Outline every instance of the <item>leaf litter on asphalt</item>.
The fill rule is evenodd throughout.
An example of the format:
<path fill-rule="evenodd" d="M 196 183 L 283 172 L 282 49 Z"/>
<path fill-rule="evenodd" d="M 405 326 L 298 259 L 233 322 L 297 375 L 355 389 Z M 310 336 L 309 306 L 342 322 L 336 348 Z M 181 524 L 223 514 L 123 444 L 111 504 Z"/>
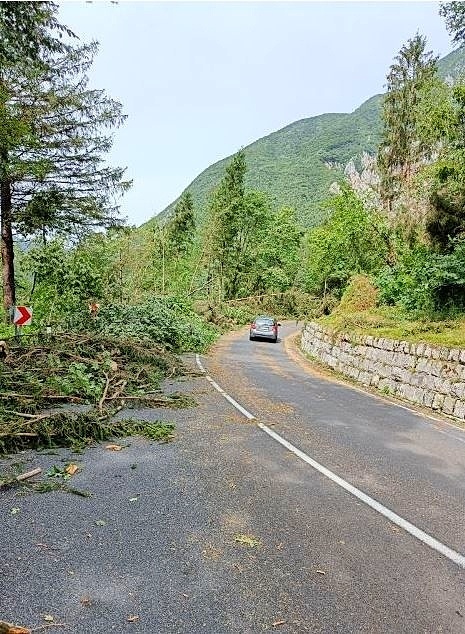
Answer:
<path fill-rule="evenodd" d="M 243 534 L 239 533 L 234 536 L 235 542 L 247 547 L 252 548 L 257 547 L 261 545 L 261 540 L 252 535 Z"/>

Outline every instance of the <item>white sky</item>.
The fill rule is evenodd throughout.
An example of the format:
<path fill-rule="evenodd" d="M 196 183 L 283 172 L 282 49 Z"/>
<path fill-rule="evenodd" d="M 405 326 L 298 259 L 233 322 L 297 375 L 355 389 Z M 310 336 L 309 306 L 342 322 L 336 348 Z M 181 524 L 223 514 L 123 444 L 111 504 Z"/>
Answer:
<path fill-rule="evenodd" d="M 90 75 L 92 87 L 105 89 L 109 95 L 123 104 L 128 120 L 115 136 L 115 144 L 109 159 L 113 164 L 127 166 L 127 175 L 135 181 L 131 191 L 125 195 L 121 208 L 130 224 L 140 224 L 162 210 L 208 165 L 235 152 L 241 147 L 296 120 L 322 113 L 352 111 L 368 98 L 382 91 L 389 65 L 402 44 L 417 31 L 427 36 L 430 48 L 442 56 L 452 50 L 436 2 L 121 2 L 101 2 L 61 2 L 60 19 L 85 41 L 96 39 L 100 44 L 100 51 Z"/>

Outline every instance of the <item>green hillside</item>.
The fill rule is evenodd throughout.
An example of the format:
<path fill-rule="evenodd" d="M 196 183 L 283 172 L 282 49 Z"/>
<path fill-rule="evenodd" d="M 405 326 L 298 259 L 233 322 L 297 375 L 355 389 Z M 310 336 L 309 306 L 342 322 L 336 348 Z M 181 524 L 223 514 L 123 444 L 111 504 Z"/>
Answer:
<path fill-rule="evenodd" d="M 328 187 L 336 178 L 335 170 L 329 170 L 326 164 L 330 162 L 344 163 L 361 155 L 363 151 L 374 153 L 379 142 L 381 127 L 380 117 L 381 95 L 375 95 L 351 113 L 331 113 L 300 120 L 254 142 L 245 148 L 248 171 L 246 181 L 248 187 L 262 190 L 268 193 L 276 206 L 289 205 L 294 207 L 300 220 L 307 226 L 318 224 L 321 218 L 321 201 L 327 197 Z M 230 158 L 226 157 L 203 171 L 186 189 L 191 192 L 198 214 L 202 217 L 209 193 L 216 187 Z M 465 71 L 465 54 L 462 48 L 441 59 L 439 65 L 441 75 L 456 77 Z M 177 199 L 160 214 L 162 218 L 169 215 L 177 201 Z"/>

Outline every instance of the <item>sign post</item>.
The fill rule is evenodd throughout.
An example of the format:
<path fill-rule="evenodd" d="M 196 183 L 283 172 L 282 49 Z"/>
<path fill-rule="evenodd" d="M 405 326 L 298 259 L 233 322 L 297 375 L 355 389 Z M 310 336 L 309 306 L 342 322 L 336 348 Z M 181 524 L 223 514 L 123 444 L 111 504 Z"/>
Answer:
<path fill-rule="evenodd" d="M 13 316 L 12 321 L 15 328 L 15 336 L 19 336 L 20 332 L 20 328 L 26 325 L 30 325 L 32 322 L 32 308 L 24 306 L 17 306 L 12 309 Z"/>

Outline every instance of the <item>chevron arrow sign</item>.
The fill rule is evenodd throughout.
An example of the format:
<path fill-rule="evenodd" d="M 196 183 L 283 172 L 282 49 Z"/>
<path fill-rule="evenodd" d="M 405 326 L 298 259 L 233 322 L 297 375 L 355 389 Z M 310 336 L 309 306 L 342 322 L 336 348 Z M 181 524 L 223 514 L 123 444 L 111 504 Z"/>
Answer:
<path fill-rule="evenodd" d="M 30 325 L 32 321 L 32 308 L 24 306 L 17 306 L 14 308 L 13 321 L 14 326 L 21 326 Z"/>

